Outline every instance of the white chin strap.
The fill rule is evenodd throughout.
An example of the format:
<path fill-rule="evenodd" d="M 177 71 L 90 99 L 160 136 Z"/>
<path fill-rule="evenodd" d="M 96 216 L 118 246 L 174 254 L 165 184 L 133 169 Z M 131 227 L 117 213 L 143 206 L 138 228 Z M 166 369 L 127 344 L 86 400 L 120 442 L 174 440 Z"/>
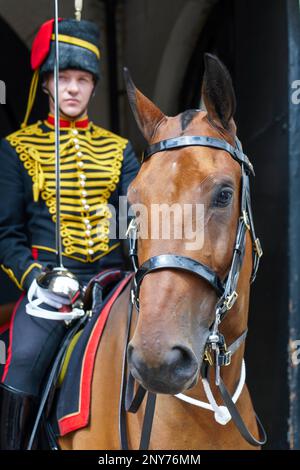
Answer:
<path fill-rule="evenodd" d="M 27 297 L 29 302 L 26 306 L 26 313 L 32 316 L 36 317 L 50 320 L 69 321 L 82 317 L 85 313 L 83 309 L 73 308 L 71 312 L 65 312 L 53 311 L 40 307 L 41 303 L 45 303 L 45 299 L 35 298 L 38 290 L 38 286 L 36 280 L 34 280 L 29 289 Z"/>
<path fill-rule="evenodd" d="M 209 403 L 204 402 L 190 397 L 182 393 L 175 395 L 179 399 L 195 406 L 203 408 L 214 412 L 215 421 L 222 425 L 226 425 L 231 419 L 230 412 L 226 406 L 219 406 L 216 402 L 210 387 L 209 383 L 206 379 L 202 379 L 203 387 Z M 245 383 L 246 375 L 246 371 L 244 359 L 243 359 L 242 363 L 240 380 L 232 399 L 233 402 L 236 403 L 242 392 Z"/>

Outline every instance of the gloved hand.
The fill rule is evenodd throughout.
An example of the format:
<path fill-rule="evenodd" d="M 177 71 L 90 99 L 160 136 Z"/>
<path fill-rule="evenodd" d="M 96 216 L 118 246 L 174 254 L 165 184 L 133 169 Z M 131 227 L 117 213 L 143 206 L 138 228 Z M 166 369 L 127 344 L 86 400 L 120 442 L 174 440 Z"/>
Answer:
<path fill-rule="evenodd" d="M 54 308 L 58 310 L 65 305 L 71 305 L 71 300 L 65 297 L 61 296 L 49 291 L 48 289 L 42 288 L 38 285 L 36 279 L 32 283 L 29 289 L 28 293 L 28 297 L 34 299 L 38 299 L 40 304 L 45 304 Z"/>
<path fill-rule="evenodd" d="M 36 285 L 35 297 L 38 299 L 42 300 L 42 302 L 48 305 L 57 309 L 58 310 L 64 306 L 65 305 L 71 305 L 71 302 L 69 298 L 63 297 L 51 292 L 47 289 L 41 288 L 40 286 Z"/>
<path fill-rule="evenodd" d="M 27 314 L 37 317 L 51 320 L 70 321 L 83 316 L 85 313 L 82 308 L 74 307 L 70 299 L 53 293 L 46 289 L 39 287 L 36 280 L 34 280 L 29 288 L 27 296 L 28 298 L 28 302 L 26 306 L 26 310 Z M 49 307 L 55 309 L 50 311 Z M 64 309 L 61 307 L 67 307 Z"/>

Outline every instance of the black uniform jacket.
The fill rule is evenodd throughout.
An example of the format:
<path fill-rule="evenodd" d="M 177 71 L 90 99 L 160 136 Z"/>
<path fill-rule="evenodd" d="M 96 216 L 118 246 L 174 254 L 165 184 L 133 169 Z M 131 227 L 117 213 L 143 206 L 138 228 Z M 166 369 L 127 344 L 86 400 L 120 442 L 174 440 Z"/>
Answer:
<path fill-rule="evenodd" d="M 119 214 L 119 196 L 125 196 L 129 185 L 139 171 L 139 165 L 131 145 L 127 140 L 93 124 L 86 119 L 73 123 L 61 122 L 60 153 L 61 181 L 61 233 L 64 265 L 75 273 L 82 272 L 92 275 L 107 267 L 122 265 L 123 261 L 118 232 Z M 55 263 L 56 184 L 55 177 L 55 147 L 53 117 L 49 116 L 46 121 L 41 121 L 18 131 L 4 139 L 0 145 L 0 263 L 2 268 L 14 281 L 20 289 L 27 289 L 44 264 Z"/>

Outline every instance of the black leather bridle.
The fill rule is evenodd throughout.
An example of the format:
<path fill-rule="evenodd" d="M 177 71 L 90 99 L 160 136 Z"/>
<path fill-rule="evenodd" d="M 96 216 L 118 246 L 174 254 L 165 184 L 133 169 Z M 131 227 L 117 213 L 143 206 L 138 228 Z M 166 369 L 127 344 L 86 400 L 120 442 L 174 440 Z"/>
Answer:
<path fill-rule="evenodd" d="M 218 296 L 215 312 L 215 318 L 210 330 L 210 334 L 207 341 L 201 373 L 202 377 L 207 379 L 209 374 L 209 366 L 215 366 L 215 380 L 224 401 L 234 421 L 244 438 L 252 445 L 257 446 L 266 443 L 266 434 L 259 420 L 256 416 L 260 436 L 259 440 L 254 437 L 246 427 L 220 376 L 220 367 L 230 365 L 231 357 L 236 351 L 246 338 L 247 331 L 243 332 L 241 336 L 229 347 L 226 346 L 225 338 L 219 331 L 219 326 L 226 314 L 233 306 L 238 296 L 237 289 L 238 280 L 244 257 L 247 231 L 248 229 L 252 238 L 253 250 L 253 265 L 250 283 L 255 280 L 261 257 L 263 253 L 260 242 L 255 233 L 251 204 L 249 175 L 254 175 L 253 167 L 247 156 L 243 152 L 240 141 L 236 138 L 234 147 L 224 140 L 205 136 L 181 136 L 176 138 L 164 140 L 148 146 L 144 153 L 142 162 L 146 161 L 155 153 L 191 146 L 197 146 L 214 148 L 225 151 L 241 165 L 241 191 L 240 214 L 236 237 L 231 264 L 226 278 L 222 281 L 218 275 L 208 266 L 196 260 L 184 256 L 173 254 L 164 254 L 152 257 L 139 266 L 137 249 L 138 227 L 135 219 L 133 218 L 128 228 L 128 235 L 130 246 L 130 255 L 135 273 L 131 296 L 132 303 L 139 312 L 139 295 L 141 284 L 147 274 L 164 269 L 174 269 L 191 273 L 210 284 Z M 132 385 L 132 399 L 127 398 L 126 410 L 136 412 L 138 407 L 129 407 L 134 402 Z M 146 441 L 149 442 L 151 429 L 151 425 Z M 147 412 L 153 417 L 154 410 Z M 142 433 L 145 434 L 145 425 Z"/>
<path fill-rule="evenodd" d="M 144 153 L 143 158 L 143 162 L 150 158 L 154 154 L 158 152 L 190 146 L 195 146 L 210 147 L 222 150 L 228 152 L 241 166 L 242 177 L 241 202 L 241 207 L 240 216 L 232 261 L 226 280 L 222 281 L 216 273 L 209 267 L 198 261 L 184 256 L 172 254 L 159 255 L 151 258 L 138 267 L 137 242 L 138 229 L 134 218 L 128 228 L 128 232 L 130 243 L 130 256 L 132 260 L 135 271 L 135 284 L 133 296 L 137 308 L 139 308 L 139 293 L 141 284 L 145 276 L 152 272 L 163 269 L 176 269 L 192 273 L 208 282 L 215 290 L 219 298 L 217 308 L 220 314 L 220 321 L 224 317 L 225 313 L 232 307 L 237 297 L 236 288 L 243 259 L 245 248 L 245 236 L 247 229 L 250 231 L 253 243 L 253 269 L 251 279 L 252 283 L 256 276 L 262 251 L 259 239 L 256 237 L 252 214 L 250 192 L 249 175 L 254 173 L 253 167 L 248 158 L 243 152 L 239 141 L 236 137 L 236 147 L 232 146 L 224 140 L 203 136 L 182 136 L 177 138 L 165 140 L 149 146 Z"/>

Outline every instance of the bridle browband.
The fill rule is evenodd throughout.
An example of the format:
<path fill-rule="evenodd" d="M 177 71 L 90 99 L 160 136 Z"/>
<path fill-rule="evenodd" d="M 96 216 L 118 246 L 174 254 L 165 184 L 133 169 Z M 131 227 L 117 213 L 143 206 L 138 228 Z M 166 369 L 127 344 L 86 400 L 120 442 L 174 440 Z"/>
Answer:
<path fill-rule="evenodd" d="M 218 149 L 223 150 L 230 154 L 233 158 L 241 164 L 244 164 L 248 171 L 254 175 L 253 167 L 247 156 L 243 152 L 240 146 L 233 147 L 229 143 L 224 140 L 206 136 L 181 136 L 176 138 L 167 139 L 151 145 L 147 147 L 143 154 L 142 163 L 154 154 L 160 152 L 188 146 L 196 146 L 209 147 Z M 237 138 L 235 143 L 239 142 Z"/>
<path fill-rule="evenodd" d="M 230 365 L 232 354 L 237 350 L 237 346 L 227 348 L 224 336 L 219 331 L 219 326 L 226 314 L 233 306 L 238 296 L 237 289 L 238 280 L 244 257 L 247 230 L 249 230 L 252 240 L 253 263 L 251 279 L 251 284 L 255 279 L 261 257 L 263 253 L 259 239 L 256 237 L 252 213 L 250 191 L 249 174 L 254 175 L 253 167 L 247 156 L 243 152 L 240 141 L 235 137 L 235 148 L 224 140 L 205 136 L 180 136 L 180 137 L 164 140 L 147 147 L 143 155 L 142 164 L 156 153 L 191 146 L 209 147 L 225 151 L 241 165 L 241 191 L 240 214 L 236 237 L 231 264 L 227 275 L 224 281 L 208 266 L 196 260 L 184 256 L 173 254 L 164 254 L 152 257 L 146 261 L 139 267 L 137 247 L 138 227 L 134 217 L 130 222 L 127 234 L 129 239 L 130 249 L 129 253 L 131 258 L 135 273 L 131 296 L 132 305 L 139 311 L 139 295 L 141 284 L 147 274 L 164 269 L 173 269 L 191 273 L 210 284 L 218 296 L 215 312 L 215 316 L 206 345 L 203 363 L 201 371 L 202 378 L 208 379 L 209 371 L 209 366 L 215 366 L 215 382 L 230 413 L 232 418 L 243 436 L 252 445 L 259 446 L 266 442 L 265 432 L 257 417 L 260 439 L 256 439 L 247 429 L 220 376 L 220 367 Z M 233 343 L 239 347 L 246 338 L 247 330 Z M 132 411 L 128 403 L 127 410 Z M 153 418 L 154 409 L 150 413 Z M 130 403 L 128 396 L 126 401 Z"/>

